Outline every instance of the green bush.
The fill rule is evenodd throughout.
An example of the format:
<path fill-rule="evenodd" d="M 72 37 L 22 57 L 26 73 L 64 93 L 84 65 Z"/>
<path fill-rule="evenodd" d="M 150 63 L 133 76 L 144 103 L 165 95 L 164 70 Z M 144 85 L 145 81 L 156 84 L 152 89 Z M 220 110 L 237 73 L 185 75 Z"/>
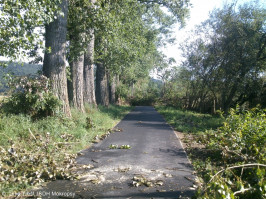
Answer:
<path fill-rule="evenodd" d="M 266 179 L 265 181 L 266 153 L 266 110 L 262 110 L 255 108 L 249 111 L 241 111 L 239 107 L 236 109 L 231 109 L 230 114 L 225 120 L 224 125 L 216 131 L 208 131 L 202 136 L 201 141 L 206 145 L 207 149 L 217 150 L 221 151 L 222 161 L 210 163 L 213 167 L 211 171 L 206 171 L 202 176 L 205 182 L 204 186 L 199 194 L 199 197 L 204 198 L 266 198 Z"/>
<path fill-rule="evenodd" d="M 59 99 L 55 96 L 53 94 L 50 89 L 49 84 L 49 79 L 44 76 L 39 77 L 35 78 L 22 77 L 12 78 L 10 77 L 9 83 L 9 87 L 12 89 L 12 93 L 10 97 L 6 99 L 1 108 L 7 113 L 18 114 L 22 113 L 23 114 L 28 114 L 35 118 L 45 117 L 54 115 L 54 114 L 59 107 L 60 103 Z"/>

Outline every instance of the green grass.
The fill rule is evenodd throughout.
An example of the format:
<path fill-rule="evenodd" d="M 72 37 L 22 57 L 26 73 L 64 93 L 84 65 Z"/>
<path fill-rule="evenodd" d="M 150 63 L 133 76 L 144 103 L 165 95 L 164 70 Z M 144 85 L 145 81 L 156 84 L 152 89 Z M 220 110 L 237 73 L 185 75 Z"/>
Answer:
<path fill-rule="evenodd" d="M 186 146 L 186 151 L 191 161 L 197 176 L 198 187 L 194 198 L 206 199 L 235 198 L 242 198 L 246 199 L 253 198 L 257 199 L 266 197 L 265 186 L 265 167 L 258 167 L 265 164 L 265 110 L 258 108 L 254 108 L 249 111 L 243 111 L 239 108 L 231 109 L 229 114 L 226 118 L 177 109 L 170 107 L 157 106 L 156 108 L 175 129 L 184 133 L 183 142 L 187 143 Z M 255 163 L 253 167 L 247 166 L 251 163 Z M 249 188 L 246 190 L 243 188 Z"/>
<path fill-rule="evenodd" d="M 24 190 L 31 186 L 24 177 L 28 176 L 25 171 L 27 169 L 31 170 L 28 166 L 31 162 L 31 160 L 25 161 L 28 157 L 24 159 L 22 155 L 30 155 L 38 157 L 38 153 L 45 161 L 44 157 L 52 160 L 54 164 L 48 164 L 43 161 L 38 159 L 38 161 L 33 168 L 40 171 L 50 168 L 54 165 L 58 166 L 55 172 L 59 171 L 66 165 L 63 159 L 66 159 L 68 154 L 75 154 L 81 150 L 90 146 L 96 135 L 103 135 L 112 129 L 132 108 L 128 106 L 109 106 L 109 108 L 100 106 L 97 108 L 86 106 L 86 112 L 82 113 L 72 108 L 72 118 L 68 118 L 60 116 L 49 117 L 33 121 L 30 116 L 20 115 L 12 115 L 0 114 L 0 151 L 1 155 L 0 160 L 0 166 L 5 167 L 0 169 L 1 174 L 10 174 L 15 177 L 14 181 L 0 181 L 0 198 L 2 191 L 10 195 L 10 194 Z M 14 158 L 13 156 L 7 152 L 12 148 L 14 148 L 18 156 Z M 8 158 L 17 160 L 16 164 L 7 163 Z M 39 149 L 45 149 L 46 144 L 49 148 L 47 153 Z M 20 174 L 23 174 L 23 178 L 24 182 L 19 179 Z M 44 179 L 46 181 L 55 179 Z M 22 168 L 24 171 L 19 172 Z M 33 142 L 35 138 L 37 142 Z M 5 198 L 10 196 L 6 195 Z"/>
<path fill-rule="evenodd" d="M 220 159 L 220 152 L 212 151 L 208 151 L 204 148 L 201 147 L 202 144 L 199 139 L 204 135 L 205 135 L 205 131 L 210 130 L 215 130 L 222 125 L 224 120 L 220 117 L 207 114 L 204 114 L 191 111 L 178 109 L 173 107 L 160 106 L 156 106 L 156 110 L 163 115 L 167 122 L 172 125 L 175 130 L 183 133 L 184 139 L 183 137 L 182 142 L 186 144 L 186 151 L 198 176 L 201 177 L 202 172 L 201 168 L 208 169 L 209 167 L 209 157 L 211 156 L 215 158 Z M 200 182 L 203 183 L 205 182 L 200 178 Z"/>
<path fill-rule="evenodd" d="M 186 110 L 183 110 L 171 107 L 160 106 L 156 106 L 156 110 L 163 115 L 167 122 L 174 127 L 174 129 L 180 132 L 187 133 L 197 134 L 206 130 L 215 129 L 222 125 L 223 119 L 220 117 L 207 114 L 198 113 Z"/>
<path fill-rule="evenodd" d="M 107 108 L 100 106 L 98 108 L 94 108 L 86 107 L 86 113 L 82 113 L 72 108 L 72 118 L 58 117 L 48 117 L 40 120 L 32 121 L 31 116 L 19 115 L 2 115 L 0 118 L 0 146 L 4 147 L 9 144 L 6 143 L 9 138 L 14 140 L 19 139 L 23 142 L 23 138 L 29 136 L 29 129 L 35 134 L 45 134 L 49 132 L 54 141 L 62 141 L 61 135 L 66 133 L 73 135 L 73 137 L 81 142 L 77 147 L 72 147 L 76 150 L 80 150 L 87 146 L 89 146 L 96 135 L 100 135 L 104 134 L 109 130 L 113 128 L 123 117 L 127 113 L 132 109 L 132 107 L 124 106 L 114 106 L 112 105 Z M 93 126 L 92 128 L 88 128 L 86 118 L 90 118 L 92 120 Z"/>

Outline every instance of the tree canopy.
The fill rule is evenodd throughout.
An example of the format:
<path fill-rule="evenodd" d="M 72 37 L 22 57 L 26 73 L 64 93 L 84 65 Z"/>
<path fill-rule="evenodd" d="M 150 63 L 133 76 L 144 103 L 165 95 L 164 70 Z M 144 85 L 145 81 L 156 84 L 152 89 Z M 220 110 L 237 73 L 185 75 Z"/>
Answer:
<path fill-rule="evenodd" d="M 263 103 L 262 99 L 264 88 L 264 81 L 262 77 L 265 76 L 265 67 L 266 52 L 265 47 L 266 43 L 265 16 L 265 9 L 256 6 L 252 4 L 245 4 L 236 9 L 234 5 L 226 5 L 221 9 L 217 9 L 212 12 L 209 19 L 202 23 L 195 31 L 193 40 L 189 40 L 183 45 L 184 55 L 186 59 L 181 70 L 177 77 L 172 77 L 174 82 L 183 82 L 182 86 L 186 93 L 182 98 L 186 107 L 197 110 L 213 112 L 217 109 L 221 109 L 227 111 L 231 107 L 237 104 L 243 105 L 245 103 L 249 106 L 254 106 L 258 103 Z"/>

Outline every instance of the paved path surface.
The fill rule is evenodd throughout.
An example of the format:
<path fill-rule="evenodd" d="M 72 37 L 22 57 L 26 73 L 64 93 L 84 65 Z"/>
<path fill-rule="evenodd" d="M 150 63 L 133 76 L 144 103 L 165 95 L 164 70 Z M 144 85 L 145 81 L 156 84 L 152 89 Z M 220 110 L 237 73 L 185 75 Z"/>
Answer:
<path fill-rule="evenodd" d="M 104 140 L 83 151 L 83 155 L 77 158 L 77 163 L 88 165 L 92 165 L 95 167 L 88 170 L 86 174 L 78 181 L 55 181 L 48 184 L 46 190 L 47 194 L 46 198 L 65 198 L 69 197 L 80 198 L 192 198 L 194 191 L 192 187 L 194 178 L 193 170 L 179 141 L 174 132 L 157 111 L 153 107 L 143 106 L 139 106 L 127 115 L 115 128 L 122 131 L 113 133 Z M 131 149 L 109 149 L 110 144 L 121 146 L 122 145 L 130 145 Z"/>

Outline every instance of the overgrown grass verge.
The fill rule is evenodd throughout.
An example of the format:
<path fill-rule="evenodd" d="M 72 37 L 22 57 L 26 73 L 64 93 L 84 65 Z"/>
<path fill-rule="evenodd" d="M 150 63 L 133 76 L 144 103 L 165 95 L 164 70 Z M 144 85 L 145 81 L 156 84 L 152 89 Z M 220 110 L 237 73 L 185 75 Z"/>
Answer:
<path fill-rule="evenodd" d="M 72 110 L 72 119 L 61 116 L 52 116 L 33 121 L 32 117 L 25 115 L 12 115 L 0 114 L 0 192 L 0 197 L 5 198 L 9 197 L 13 198 L 16 192 L 24 190 L 33 185 L 46 181 L 58 179 L 72 179 L 76 176 L 72 172 L 75 167 L 75 159 L 78 151 L 90 146 L 96 135 L 100 136 L 109 132 L 120 121 L 122 117 L 132 109 L 132 107 L 124 106 L 110 106 L 107 108 L 99 106 L 97 109 L 86 105 L 86 113 L 81 113 L 76 110 Z"/>
<path fill-rule="evenodd" d="M 218 127 L 222 125 L 223 120 L 221 117 L 217 116 L 213 116 L 209 114 L 204 114 L 191 111 L 177 109 L 173 107 L 157 106 L 156 107 L 157 111 L 161 113 L 169 124 L 173 126 L 175 130 L 188 134 L 192 134 L 196 135 L 201 133 L 203 131 L 213 129 L 214 131 Z"/>
<path fill-rule="evenodd" d="M 198 198 L 216 199 L 221 198 L 266 198 L 266 161 L 265 157 L 266 153 L 266 110 L 255 108 L 249 111 L 238 108 L 232 109 L 227 117 L 223 119 L 214 119 L 207 123 L 204 120 L 206 116 L 185 111 L 175 110 L 174 108 L 158 107 L 158 111 L 162 113 L 168 122 L 174 126 L 178 131 L 184 131 L 185 139 L 189 135 L 190 137 L 189 145 L 186 145 L 186 149 L 199 178 L 200 182 L 196 196 Z M 190 127 L 194 124 L 195 120 L 189 123 L 184 122 L 189 115 L 192 120 L 195 116 L 197 120 L 201 120 L 201 125 Z M 214 125 L 213 120 L 220 123 L 224 121 L 222 126 L 214 130 Z M 182 123 L 181 130 L 179 117 L 184 117 L 185 119 L 181 119 Z M 195 142 L 199 144 L 201 145 L 196 145 Z"/>

